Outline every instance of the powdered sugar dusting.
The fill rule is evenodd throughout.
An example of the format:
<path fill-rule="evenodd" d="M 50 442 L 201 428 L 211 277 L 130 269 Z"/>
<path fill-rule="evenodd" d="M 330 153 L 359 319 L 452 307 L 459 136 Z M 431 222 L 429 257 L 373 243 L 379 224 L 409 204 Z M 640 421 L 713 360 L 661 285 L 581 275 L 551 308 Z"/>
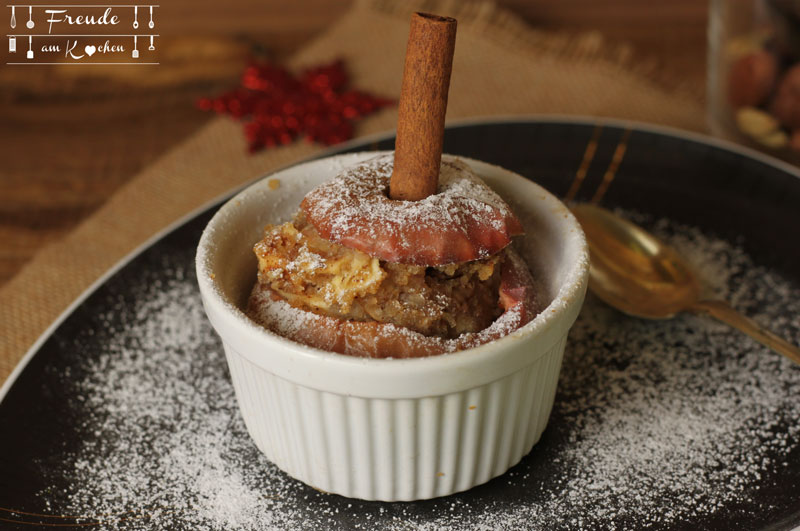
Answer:
<path fill-rule="evenodd" d="M 669 321 L 646 321 L 624 317 L 590 297 L 570 335 L 551 422 L 541 442 L 522 463 L 500 478 L 466 493 L 421 503 L 367 503 L 324 494 L 304 486 L 278 471 L 254 448 L 240 419 L 219 342 L 204 317 L 188 253 L 170 258 L 157 274 L 143 272 L 129 284 L 130 297 L 110 295 L 94 332 L 88 329 L 64 348 L 101 349 L 101 353 L 88 355 L 77 376 L 64 373 L 65 385 L 74 385 L 75 407 L 83 421 L 74 427 L 83 443 L 62 457 L 63 468 L 45 471 L 57 484 L 69 484 L 66 492 L 48 488 L 40 494 L 57 512 L 91 515 L 131 512 L 141 518 L 123 521 L 107 519 L 104 528 L 145 529 L 521 529 L 618 529 L 636 527 L 746 527 L 778 519 L 792 508 L 792 490 L 775 486 L 799 484 L 795 464 L 800 454 L 799 368 L 727 327 L 706 318 L 685 315 Z M 667 220 L 655 224 L 658 234 L 678 247 L 710 282 L 711 290 L 796 344 L 800 341 L 800 284 L 754 264 L 740 248 Z"/>
<path fill-rule="evenodd" d="M 464 215 L 478 219 L 489 218 L 497 230 L 505 229 L 500 219 L 492 219 L 494 211 L 499 211 L 506 215 L 512 215 L 504 201 L 478 178 L 465 163 L 453 157 L 444 157 L 441 167 L 438 192 L 422 200 L 396 202 L 396 208 L 391 209 L 360 202 L 360 207 L 370 209 L 368 216 L 375 223 L 395 225 L 411 224 L 452 225 L 464 225 Z M 332 224 L 334 236 L 340 237 L 350 230 L 353 216 L 338 214 L 353 207 L 346 202 L 348 197 L 366 198 L 374 194 L 374 190 L 387 191 L 393 167 L 393 153 L 370 159 L 347 169 L 333 180 L 325 184 L 316 207 L 322 216 L 335 218 Z"/>

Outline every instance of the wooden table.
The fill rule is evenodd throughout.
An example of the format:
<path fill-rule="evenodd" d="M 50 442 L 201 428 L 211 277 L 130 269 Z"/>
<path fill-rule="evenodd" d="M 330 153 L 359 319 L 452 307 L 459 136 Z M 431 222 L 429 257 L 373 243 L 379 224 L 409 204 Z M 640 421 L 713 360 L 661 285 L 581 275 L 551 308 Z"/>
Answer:
<path fill-rule="evenodd" d="M 211 116 L 194 108 L 194 102 L 199 96 L 212 95 L 236 83 L 245 52 L 255 44 L 278 60 L 292 53 L 348 9 L 350 1 L 311 0 L 292 2 L 281 0 L 231 0 L 221 3 L 170 0 L 159 13 L 159 29 L 171 53 L 167 64 L 145 73 L 128 67 L 102 71 L 100 79 L 85 76 L 89 69 L 7 66 L 7 49 L 0 68 L 0 287 L 6 282 L 44 245 L 68 231 L 102 204 L 115 190 L 161 154 L 202 126 Z M 576 32 L 598 30 L 611 42 L 630 44 L 638 57 L 651 58 L 684 79 L 702 81 L 705 71 L 705 36 L 707 4 L 698 0 L 677 0 L 655 3 L 632 0 L 505 0 L 498 2 L 538 28 Z"/>

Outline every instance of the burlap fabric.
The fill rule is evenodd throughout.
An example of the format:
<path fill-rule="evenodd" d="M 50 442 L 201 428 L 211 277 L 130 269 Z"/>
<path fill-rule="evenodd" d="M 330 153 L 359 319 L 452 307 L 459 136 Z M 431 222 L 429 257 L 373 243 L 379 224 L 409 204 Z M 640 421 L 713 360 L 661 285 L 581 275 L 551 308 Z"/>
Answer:
<path fill-rule="evenodd" d="M 459 21 L 447 121 L 470 117 L 546 113 L 606 116 L 659 123 L 692 130 L 704 130 L 704 106 L 697 89 L 659 80 L 653 70 L 629 58 L 626 48 L 610 49 L 597 34 L 574 36 L 536 31 L 509 13 L 487 2 L 425 1 L 410 2 L 363 0 L 291 59 L 290 66 L 298 68 L 344 57 L 356 87 L 379 94 L 398 96 L 410 14 L 416 8 L 457 17 Z M 248 156 L 239 124 L 219 117 L 135 177 L 101 208 L 66 237 L 42 250 L 21 272 L 0 290 L 0 382 L 4 381 L 19 359 L 65 308 L 110 267 L 165 226 L 208 201 L 254 177 L 315 154 L 323 148 L 302 142 Z M 359 136 L 390 130 L 396 125 L 396 109 L 391 108 L 363 120 L 356 129 Z"/>

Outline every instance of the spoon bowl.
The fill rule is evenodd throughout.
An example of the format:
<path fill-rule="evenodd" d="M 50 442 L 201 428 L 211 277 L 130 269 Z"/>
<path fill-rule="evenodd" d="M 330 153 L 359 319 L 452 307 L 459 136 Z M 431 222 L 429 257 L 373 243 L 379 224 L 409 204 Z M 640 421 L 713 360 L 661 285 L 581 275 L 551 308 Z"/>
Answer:
<path fill-rule="evenodd" d="M 608 304 L 630 315 L 653 319 L 669 318 L 683 310 L 700 296 L 700 285 L 695 276 L 681 258 L 672 248 L 634 224 L 625 220 L 605 209 L 591 205 L 583 204 L 572 207 L 573 213 L 582 225 L 589 245 L 591 257 L 590 281 L 594 293 Z"/>
<path fill-rule="evenodd" d="M 623 312 L 633 316 L 654 319 L 670 318 L 683 311 L 710 315 L 746 333 L 758 341 L 800 364 L 800 349 L 762 327 L 754 321 L 740 314 L 723 301 L 703 299 L 702 286 L 682 257 L 672 248 L 643 229 L 603 208 L 589 204 L 572 205 L 571 210 L 582 226 L 588 242 L 591 260 L 589 289 L 603 301 Z"/>

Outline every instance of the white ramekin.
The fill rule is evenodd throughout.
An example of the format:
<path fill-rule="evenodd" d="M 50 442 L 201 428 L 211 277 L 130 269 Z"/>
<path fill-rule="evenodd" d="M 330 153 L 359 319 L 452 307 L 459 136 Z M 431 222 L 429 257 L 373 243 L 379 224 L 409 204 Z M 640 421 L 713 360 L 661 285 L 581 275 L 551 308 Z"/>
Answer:
<path fill-rule="evenodd" d="M 335 156 L 298 165 L 266 177 L 229 200 L 210 221 L 201 238 L 196 263 L 199 285 L 207 316 L 222 339 L 242 416 L 258 448 L 274 463 L 291 476 L 321 490 L 355 498 L 390 501 L 426 499 L 466 490 L 503 473 L 532 449 L 545 427 L 552 407 L 568 331 L 579 313 L 587 287 L 588 251 L 581 227 L 563 204 L 537 184 L 502 168 L 462 157 L 487 183 L 509 202 L 527 230 L 518 247 L 539 284 L 539 301 L 548 305 L 533 321 L 507 337 L 473 349 L 420 359 L 361 359 L 323 351 L 279 337 L 248 320 L 242 310 L 256 278 L 257 262 L 251 247 L 261 238 L 264 225 L 289 221 L 307 191 L 338 174 L 343 168 L 379 154 L 372 152 Z"/>

